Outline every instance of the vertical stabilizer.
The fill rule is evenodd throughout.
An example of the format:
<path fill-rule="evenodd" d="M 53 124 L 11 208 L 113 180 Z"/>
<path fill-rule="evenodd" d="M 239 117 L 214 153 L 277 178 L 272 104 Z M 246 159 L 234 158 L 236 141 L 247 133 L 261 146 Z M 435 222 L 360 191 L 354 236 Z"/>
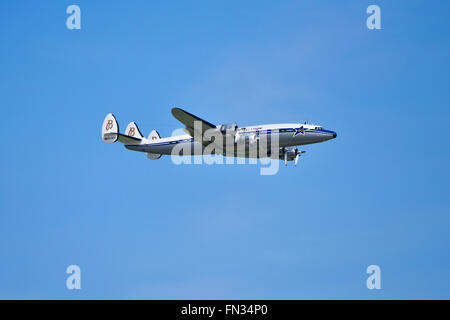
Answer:
<path fill-rule="evenodd" d="M 158 132 L 159 131 L 154 130 L 152 132 L 151 130 L 151 134 L 150 132 L 148 139 L 150 143 L 151 142 L 153 141 L 161 138 Z"/>
<path fill-rule="evenodd" d="M 119 137 L 119 127 L 117 121 L 115 117 L 112 113 L 109 113 L 105 118 L 102 127 L 102 138 L 105 143 L 113 143 L 117 141 Z"/>
<path fill-rule="evenodd" d="M 136 123 L 134 122 L 130 122 L 127 127 L 125 131 L 125 134 L 130 137 L 134 137 L 139 139 L 143 139 L 143 136 Z"/>

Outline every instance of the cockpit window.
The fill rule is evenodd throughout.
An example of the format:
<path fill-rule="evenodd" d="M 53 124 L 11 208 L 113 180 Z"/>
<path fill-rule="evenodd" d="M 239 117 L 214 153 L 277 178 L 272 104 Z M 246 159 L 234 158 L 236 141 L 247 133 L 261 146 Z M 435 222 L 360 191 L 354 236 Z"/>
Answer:
<path fill-rule="evenodd" d="M 322 130 L 323 128 L 319 126 L 316 126 L 315 129 L 318 130 Z"/>

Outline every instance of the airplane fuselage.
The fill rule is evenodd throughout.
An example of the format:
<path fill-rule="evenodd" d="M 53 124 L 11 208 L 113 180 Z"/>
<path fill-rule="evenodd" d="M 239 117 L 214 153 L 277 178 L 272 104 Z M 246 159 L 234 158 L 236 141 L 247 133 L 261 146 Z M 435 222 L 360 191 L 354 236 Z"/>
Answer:
<path fill-rule="evenodd" d="M 264 135 L 269 135 L 278 134 L 278 143 L 280 148 L 311 144 L 326 141 L 335 138 L 336 134 L 334 131 L 326 130 L 319 126 L 311 124 L 288 123 L 286 124 L 274 124 L 250 126 L 237 128 L 235 135 L 236 141 L 254 141 Z M 165 138 L 155 139 L 154 141 L 146 139 L 144 143 L 133 145 L 125 145 L 125 147 L 131 150 L 157 154 L 168 155 L 172 154 L 173 148 L 177 146 L 182 149 L 189 150 L 191 155 L 202 155 L 205 146 L 198 142 L 190 135 L 186 135 L 174 136 Z M 242 157 L 246 156 L 243 154 L 236 154 L 235 156 Z M 248 156 L 248 149 L 247 147 L 247 156 Z"/>

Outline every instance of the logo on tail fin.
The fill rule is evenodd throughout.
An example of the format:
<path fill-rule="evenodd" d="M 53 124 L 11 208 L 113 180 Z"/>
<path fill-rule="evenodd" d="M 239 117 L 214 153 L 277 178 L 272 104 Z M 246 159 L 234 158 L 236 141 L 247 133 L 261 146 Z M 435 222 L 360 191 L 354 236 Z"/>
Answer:
<path fill-rule="evenodd" d="M 113 128 L 113 120 L 108 120 L 106 126 L 105 130 L 106 128 L 106 132 L 107 131 Z"/>
<path fill-rule="evenodd" d="M 132 136 L 132 138 L 135 134 L 135 128 L 134 127 L 130 127 L 128 134 L 128 136 Z"/>

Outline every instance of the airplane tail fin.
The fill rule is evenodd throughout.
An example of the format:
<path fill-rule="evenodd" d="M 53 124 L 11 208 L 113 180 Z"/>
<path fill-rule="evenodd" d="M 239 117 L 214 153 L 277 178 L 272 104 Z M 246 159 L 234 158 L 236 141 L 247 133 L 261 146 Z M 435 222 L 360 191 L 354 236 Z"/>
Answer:
<path fill-rule="evenodd" d="M 119 128 L 118 123 L 115 117 L 112 113 L 109 113 L 105 118 L 102 127 L 102 138 L 105 143 L 113 143 L 117 141 L 119 136 Z"/>
<path fill-rule="evenodd" d="M 121 134 L 119 131 L 119 126 L 117 120 L 113 114 L 109 113 L 105 118 L 102 127 L 102 138 L 105 143 L 114 143 L 118 141 L 127 145 L 134 145 L 139 144 L 143 141 L 143 137 L 138 128 L 136 124 L 132 122 L 127 126 L 126 133 L 132 133 L 132 135 L 126 134 Z"/>
<path fill-rule="evenodd" d="M 157 140 L 161 138 L 157 130 L 152 130 L 149 135 L 147 140 L 151 143 L 153 141 Z M 151 160 L 155 160 L 160 158 L 163 155 L 159 154 L 151 153 L 147 153 L 147 158 Z"/>
<path fill-rule="evenodd" d="M 126 135 L 130 137 L 134 137 L 142 140 L 143 138 L 143 136 L 135 122 L 130 122 L 127 127 L 125 131 Z"/>
<path fill-rule="evenodd" d="M 149 135 L 148 138 L 149 141 L 156 140 L 161 138 L 158 132 L 159 131 L 153 130 L 152 130 Z"/>

